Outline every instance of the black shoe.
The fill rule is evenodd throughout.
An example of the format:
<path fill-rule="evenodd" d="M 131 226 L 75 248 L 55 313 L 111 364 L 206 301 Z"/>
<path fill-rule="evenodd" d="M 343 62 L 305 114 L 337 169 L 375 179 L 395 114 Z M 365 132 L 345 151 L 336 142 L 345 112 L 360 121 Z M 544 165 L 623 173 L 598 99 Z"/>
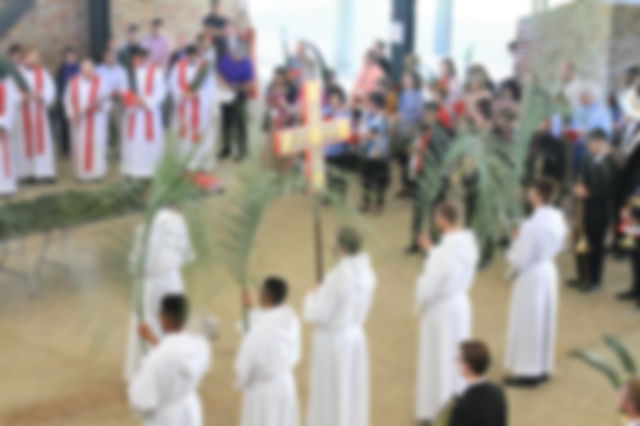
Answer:
<path fill-rule="evenodd" d="M 592 293 L 597 291 L 600 290 L 601 286 L 601 284 L 599 283 L 590 283 L 580 288 L 580 292 L 581 291 L 584 293 Z"/>
<path fill-rule="evenodd" d="M 227 159 L 227 158 L 231 156 L 231 154 L 230 150 L 222 150 L 218 155 L 218 159 L 221 160 Z"/>
<path fill-rule="evenodd" d="M 638 300 L 639 298 L 636 292 L 632 290 L 627 291 L 623 292 L 617 294 L 616 297 L 618 300 L 625 301 L 629 301 Z"/>
<path fill-rule="evenodd" d="M 416 244 L 411 244 L 405 251 L 405 253 L 408 255 L 415 255 L 421 253 L 421 251 L 420 247 Z"/>
<path fill-rule="evenodd" d="M 507 377 L 502 382 L 507 386 L 525 388 L 531 388 L 536 387 L 544 381 L 542 377 L 536 377 L 513 376 Z"/>
<path fill-rule="evenodd" d="M 584 283 L 579 279 L 570 279 L 566 281 L 567 286 L 574 288 L 579 288 L 584 287 Z"/>

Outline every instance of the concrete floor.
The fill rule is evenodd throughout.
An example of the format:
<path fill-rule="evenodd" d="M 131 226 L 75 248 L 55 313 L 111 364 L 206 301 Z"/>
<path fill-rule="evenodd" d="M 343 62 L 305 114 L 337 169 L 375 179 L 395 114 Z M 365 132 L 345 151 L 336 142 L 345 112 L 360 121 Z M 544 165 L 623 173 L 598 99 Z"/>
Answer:
<path fill-rule="evenodd" d="M 138 423 L 127 407 L 121 375 L 129 311 L 129 281 L 124 269 L 129 234 L 139 218 L 132 216 L 84 227 L 72 233 L 71 250 L 75 273 L 75 284 L 65 270 L 52 266 L 44 268 L 39 295 L 30 298 L 25 280 L 10 276 L 0 275 L 0 426 L 124 426 Z M 614 293 L 625 288 L 630 277 L 628 265 L 612 260 L 608 262 L 606 287 L 599 293 L 584 295 L 562 288 L 557 373 L 549 384 L 537 390 L 509 391 L 511 425 L 522 426 L 597 426 L 622 424 L 615 410 L 615 393 L 603 378 L 566 355 L 574 348 L 604 349 L 600 339 L 604 332 L 619 335 L 640 356 L 639 310 L 615 301 Z M 423 260 L 404 256 L 411 205 L 394 200 L 383 215 L 367 218 L 367 225 L 378 235 L 370 244 L 380 284 L 368 326 L 372 359 L 372 426 L 413 425 L 417 322 L 412 314 L 414 284 Z M 187 270 L 189 293 L 198 312 L 212 313 L 221 320 L 221 338 L 214 344 L 215 362 L 201 389 L 207 426 L 229 426 L 238 424 L 240 396 L 233 388 L 232 364 L 239 340 L 237 325 L 240 315 L 238 290 L 221 268 L 213 251 Z M 274 206 L 263 224 L 253 258 L 253 277 L 258 280 L 267 273 L 284 275 L 293 286 L 292 303 L 297 309 L 313 278 L 310 210 L 305 197 L 289 197 Z M 500 379 L 510 287 L 504 278 L 504 264 L 500 260 L 479 275 L 473 290 L 475 335 L 491 344 L 496 360 L 491 376 Z M 305 354 L 297 372 L 301 401 L 306 402 L 307 390 L 309 329 L 305 329 Z M 335 228 L 336 218 L 328 209 L 325 214 L 327 248 Z M 223 207 L 224 197 L 207 203 L 207 213 L 213 217 Z M 567 255 L 561 261 L 563 277 L 572 276 L 572 263 Z M 27 253 L 34 255 L 40 236 L 27 240 Z M 60 258 L 59 246 L 54 246 L 53 255 Z M 222 165 L 227 174 L 233 165 Z"/>

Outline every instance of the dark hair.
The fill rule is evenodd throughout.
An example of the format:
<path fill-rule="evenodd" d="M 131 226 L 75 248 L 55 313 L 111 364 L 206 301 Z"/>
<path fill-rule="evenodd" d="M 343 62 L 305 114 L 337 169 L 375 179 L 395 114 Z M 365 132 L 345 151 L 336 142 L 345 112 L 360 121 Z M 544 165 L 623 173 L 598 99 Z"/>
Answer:
<path fill-rule="evenodd" d="M 550 179 L 542 178 L 534 181 L 530 186 L 538 193 L 545 203 L 551 202 L 555 195 L 555 184 Z"/>
<path fill-rule="evenodd" d="M 16 54 L 21 53 L 23 49 L 21 45 L 16 43 L 10 45 L 7 51 L 10 56 Z"/>
<path fill-rule="evenodd" d="M 63 49 L 63 55 L 73 54 L 77 54 L 77 53 L 76 49 L 72 46 L 65 46 Z"/>
<path fill-rule="evenodd" d="M 606 141 L 610 140 L 606 132 L 601 128 L 597 128 L 592 130 L 588 133 L 587 140 L 591 142 L 592 141 Z"/>
<path fill-rule="evenodd" d="M 473 373 L 479 376 L 484 375 L 488 370 L 491 364 L 491 354 L 486 344 L 481 341 L 475 340 L 464 341 L 460 346 L 460 360 L 469 367 Z"/>
<path fill-rule="evenodd" d="M 191 44 L 187 46 L 185 50 L 187 56 L 194 56 L 198 54 L 198 48 L 195 44 Z"/>
<path fill-rule="evenodd" d="M 346 95 L 343 89 L 337 86 L 331 86 L 328 91 L 328 95 L 330 98 L 335 96 L 339 98 L 340 101 L 343 105 L 346 101 Z"/>
<path fill-rule="evenodd" d="M 429 101 L 425 103 L 423 107 L 425 111 L 429 111 L 438 112 L 440 109 L 440 105 L 438 102 L 434 101 Z"/>
<path fill-rule="evenodd" d="M 348 254 L 353 255 L 357 254 L 361 251 L 362 241 L 360 233 L 356 230 L 350 227 L 343 227 L 339 230 L 337 240 L 338 246 L 344 250 Z"/>
<path fill-rule="evenodd" d="M 263 292 L 267 294 L 270 300 L 274 305 L 278 306 L 282 304 L 286 301 L 288 293 L 288 283 L 283 279 L 275 276 L 266 278 L 263 285 Z"/>
<path fill-rule="evenodd" d="M 130 24 L 127 29 L 127 33 L 131 34 L 132 33 L 137 33 L 139 30 L 139 26 L 136 24 Z"/>
<path fill-rule="evenodd" d="M 133 46 L 131 50 L 131 56 L 134 57 L 147 57 L 149 53 L 147 49 L 141 46 Z"/>
<path fill-rule="evenodd" d="M 436 213 L 441 216 L 447 221 L 452 224 L 457 224 L 460 219 L 460 212 L 458 207 L 453 202 L 447 201 L 442 201 L 436 208 Z"/>
<path fill-rule="evenodd" d="M 170 319 L 174 326 L 181 328 L 186 324 L 189 313 L 189 303 L 185 296 L 181 294 L 169 294 L 162 299 L 161 310 L 162 315 Z"/>
<path fill-rule="evenodd" d="M 151 23 L 153 27 L 156 27 L 163 26 L 164 22 L 162 18 L 154 18 Z"/>
<path fill-rule="evenodd" d="M 386 107 L 386 99 L 383 93 L 377 92 L 375 92 L 371 94 L 370 93 L 369 100 L 373 106 L 374 105 L 376 108 L 383 109 Z"/>
<path fill-rule="evenodd" d="M 476 106 L 480 114 L 485 120 L 489 121 L 493 120 L 494 114 L 493 107 L 493 103 L 491 99 L 487 98 L 483 98 L 483 99 L 478 100 Z"/>
<path fill-rule="evenodd" d="M 500 91 L 508 90 L 511 94 L 515 101 L 520 101 L 521 97 L 521 87 L 515 79 L 507 79 L 501 83 L 500 87 Z"/>

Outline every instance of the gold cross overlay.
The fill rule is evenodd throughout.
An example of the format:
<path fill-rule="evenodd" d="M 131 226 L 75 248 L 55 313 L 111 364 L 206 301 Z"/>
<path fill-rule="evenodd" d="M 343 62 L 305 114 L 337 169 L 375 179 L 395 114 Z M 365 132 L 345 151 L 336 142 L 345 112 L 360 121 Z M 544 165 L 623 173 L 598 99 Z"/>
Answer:
<path fill-rule="evenodd" d="M 277 155 L 284 156 L 305 152 L 307 165 L 307 173 L 312 191 L 322 191 L 326 187 L 325 148 L 331 145 L 347 141 L 351 133 L 351 121 L 347 118 L 342 118 L 327 121 L 323 120 L 322 107 L 322 83 L 318 80 L 304 82 L 302 89 L 302 104 L 304 124 L 299 126 L 278 130 L 275 134 L 275 148 Z"/>

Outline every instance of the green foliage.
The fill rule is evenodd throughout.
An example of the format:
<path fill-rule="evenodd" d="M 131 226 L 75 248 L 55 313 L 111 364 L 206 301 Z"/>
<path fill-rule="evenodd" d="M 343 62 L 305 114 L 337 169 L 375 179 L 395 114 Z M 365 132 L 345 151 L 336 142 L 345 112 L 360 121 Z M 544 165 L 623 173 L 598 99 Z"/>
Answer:
<path fill-rule="evenodd" d="M 603 339 L 605 343 L 609 348 L 617 357 L 623 368 L 626 375 L 631 376 L 635 376 L 637 373 L 637 368 L 636 363 L 632 356 L 626 347 L 619 339 L 614 336 L 610 335 L 605 335 Z"/>
<path fill-rule="evenodd" d="M 228 207 L 220 212 L 217 229 L 215 233 L 222 251 L 224 261 L 232 275 L 235 282 L 243 288 L 248 288 L 250 281 L 249 272 L 253 247 L 263 218 L 272 204 L 282 196 L 300 188 L 300 179 L 290 174 L 281 174 L 263 164 L 259 156 L 252 156 L 250 160 L 243 164 L 238 171 L 234 185 L 230 190 L 227 197 Z"/>
<path fill-rule="evenodd" d="M 147 199 L 141 235 L 141 255 L 134 266 L 134 305 L 138 318 L 143 318 L 144 308 L 143 304 L 144 286 L 144 277 L 149 254 L 152 225 L 156 215 L 161 208 L 168 206 L 184 207 L 186 205 L 200 203 L 202 196 L 202 192 L 189 177 L 187 166 L 195 154 L 195 149 L 188 155 L 181 155 L 177 149 L 177 140 L 174 134 L 170 134 L 165 141 L 165 151 L 161 161 L 156 169 Z M 201 232 L 206 232 L 205 228 L 196 232 L 193 228 L 193 223 L 188 223 L 191 235 L 196 235 Z"/>
<path fill-rule="evenodd" d="M 148 187 L 148 183 L 140 181 L 125 181 L 99 189 L 87 190 L 71 190 L 58 193 L 45 195 L 29 200 L 5 203 L 0 209 L 0 239 L 6 239 L 24 237 L 35 233 L 51 231 L 57 229 L 74 227 L 124 214 L 142 211 L 144 207 L 144 194 Z"/>
<path fill-rule="evenodd" d="M 575 350 L 570 353 L 571 356 L 582 361 L 605 376 L 614 388 L 615 390 L 619 390 L 630 378 L 636 375 L 637 371 L 636 363 L 628 349 L 617 337 L 610 335 L 605 335 L 602 340 L 615 357 L 620 369 L 601 355 L 595 351 Z"/>

